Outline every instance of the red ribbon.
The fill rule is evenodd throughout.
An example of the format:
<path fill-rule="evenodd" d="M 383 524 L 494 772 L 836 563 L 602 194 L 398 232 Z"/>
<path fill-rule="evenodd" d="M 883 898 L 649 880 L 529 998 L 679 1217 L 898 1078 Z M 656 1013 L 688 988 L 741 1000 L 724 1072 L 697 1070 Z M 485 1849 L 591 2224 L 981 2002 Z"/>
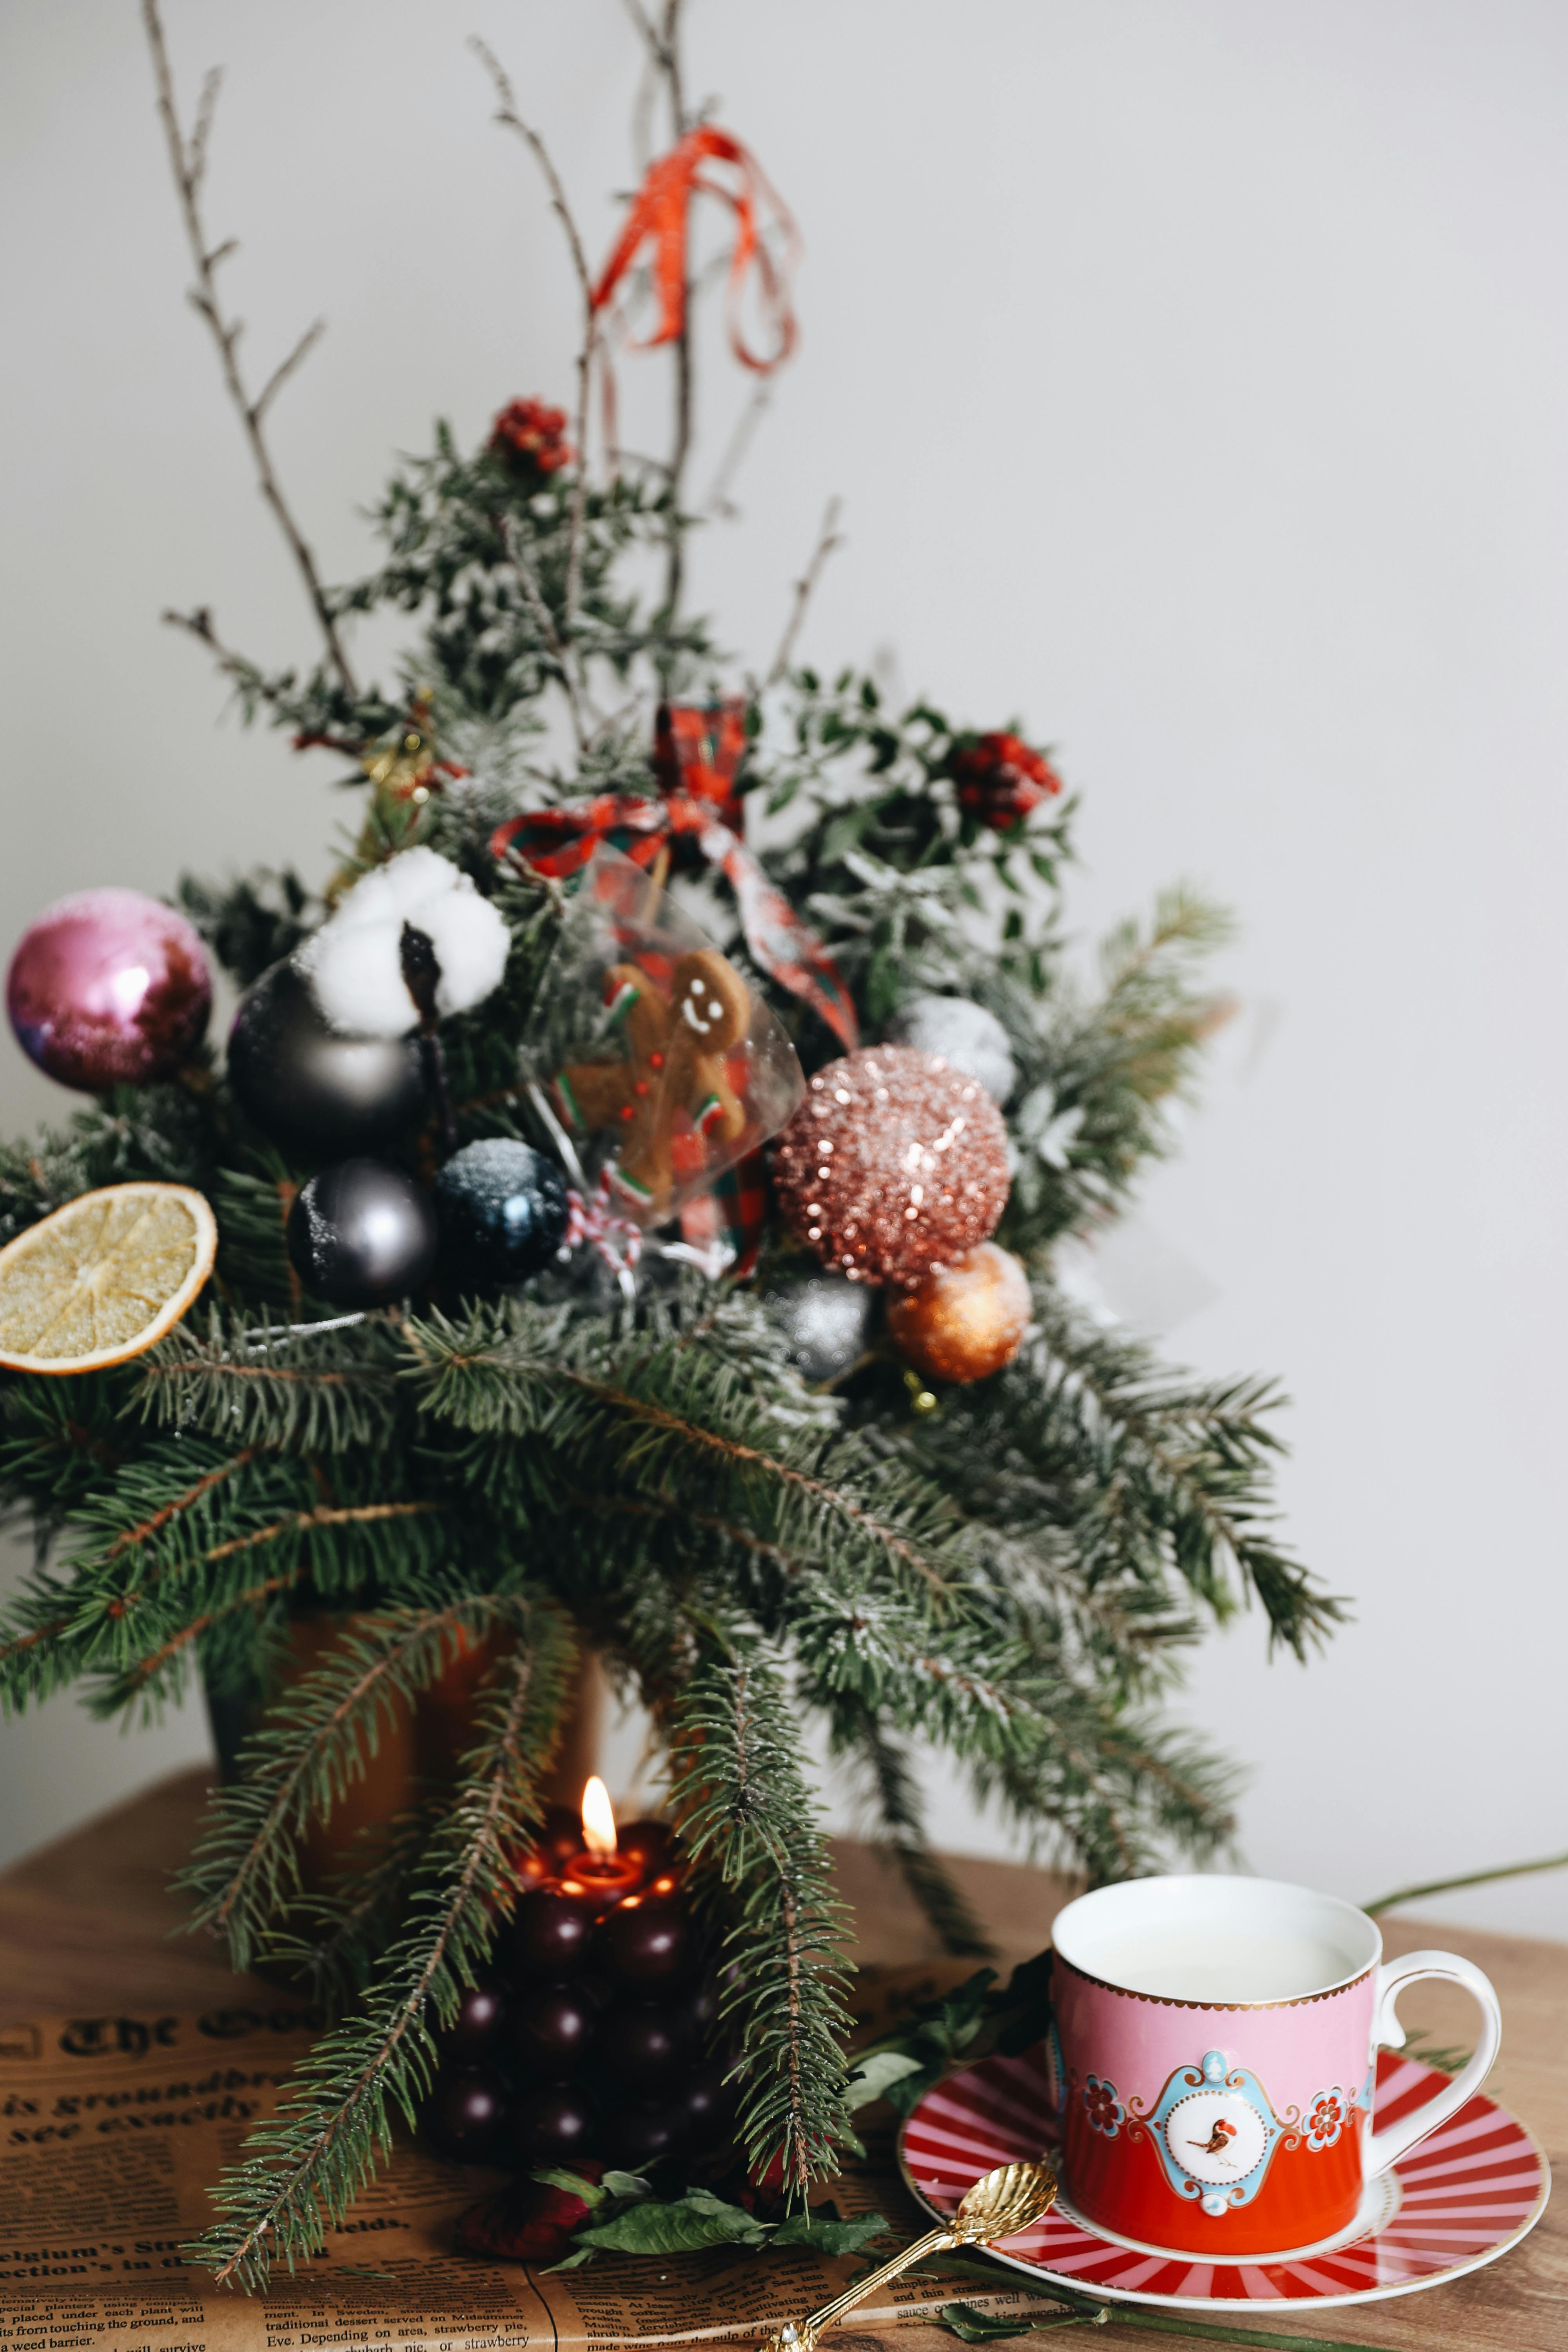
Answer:
<path fill-rule="evenodd" d="M 702 859 L 723 873 L 734 894 L 748 950 L 756 963 L 815 1010 L 848 1052 L 858 1045 L 858 1019 L 852 999 L 828 951 L 773 883 L 740 836 L 742 805 L 733 783 L 745 747 L 744 704 L 736 701 L 708 709 L 674 705 L 660 710 L 654 762 L 664 790 L 661 798 L 610 792 L 506 820 L 493 833 L 489 846 L 498 859 L 511 856 L 551 878 L 566 879 L 581 871 L 602 839 L 647 871 L 672 841 L 689 841 Z"/>
<path fill-rule="evenodd" d="M 685 328 L 689 278 L 689 227 L 691 201 L 699 192 L 717 197 L 731 206 L 737 225 L 726 294 L 731 348 L 741 363 L 759 373 L 769 373 L 790 356 L 798 332 L 790 297 L 790 282 L 799 250 L 799 236 L 793 218 L 745 147 L 731 134 L 710 125 L 688 131 L 673 150 L 652 164 L 630 205 L 623 229 L 591 297 L 595 310 L 605 309 L 647 245 L 652 247 L 652 276 L 659 307 L 658 327 L 637 348 L 649 348 L 679 339 Z M 747 275 L 755 267 L 764 314 L 776 345 L 771 356 L 761 357 L 749 347 L 740 326 L 739 310 Z M 776 263 L 759 232 L 759 216 L 771 208 L 785 247 L 782 265 Z M 733 168 L 738 185 L 704 173 L 703 166 L 713 163 Z"/>

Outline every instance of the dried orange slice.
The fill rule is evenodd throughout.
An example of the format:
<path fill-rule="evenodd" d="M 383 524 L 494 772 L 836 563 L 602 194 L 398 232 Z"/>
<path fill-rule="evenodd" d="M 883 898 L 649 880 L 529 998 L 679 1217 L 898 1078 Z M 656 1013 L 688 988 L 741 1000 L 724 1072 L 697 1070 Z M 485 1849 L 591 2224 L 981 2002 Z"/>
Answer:
<path fill-rule="evenodd" d="M 125 1183 L 80 1195 L 0 1248 L 0 1367 L 44 1374 L 69 1374 L 117 1364 L 146 1350 L 183 1318 L 213 1268 L 218 1229 L 204 1195 L 188 1187 L 151 1181 Z"/>

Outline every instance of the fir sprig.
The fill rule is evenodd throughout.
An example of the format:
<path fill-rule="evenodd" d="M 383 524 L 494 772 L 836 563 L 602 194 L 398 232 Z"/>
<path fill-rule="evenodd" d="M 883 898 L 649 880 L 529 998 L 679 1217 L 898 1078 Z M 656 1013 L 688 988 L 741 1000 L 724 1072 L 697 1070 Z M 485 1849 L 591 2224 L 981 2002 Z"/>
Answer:
<path fill-rule="evenodd" d="M 258 2128 L 212 2195 L 221 2219 L 187 2251 L 187 2258 L 211 2268 L 218 2283 L 264 2288 L 279 2260 L 289 2268 L 321 2247 L 390 2149 L 395 2116 L 412 2126 L 437 2063 L 431 2021 L 449 2024 L 463 1989 L 472 1983 L 493 1938 L 495 1910 L 509 1912 L 517 1890 L 510 1859 L 526 1844 L 538 1816 L 537 1788 L 552 1752 L 574 1654 L 560 1613 L 538 1598 L 519 1594 L 504 1612 L 517 1646 L 496 1668 L 493 1689 L 478 1709 L 480 1738 L 464 1763 L 462 1785 L 426 1851 L 405 1929 L 386 1951 L 358 2011 L 325 2034 L 300 2066 L 275 2116 Z"/>
<path fill-rule="evenodd" d="M 777 1664 L 761 1646 L 736 1633 L 700 1667 L 675 1717 L 670 1743 L 672 1808 L 689 1853 L 697 1899 L 728 1917 L 724 1946 L 736 1966 L 721 1999 L 721 2016 L 742 2054 L 731 2070 L 741 2090 L 740 2128 L 754 2173 L 778 2181 L 790 2202 L 799 2201 L 848 2131 L 843 2039 L 847 2028 L 847 1909 L 837 1898 L 819 1811 L 802 1770 L 800 1724 Z"/>

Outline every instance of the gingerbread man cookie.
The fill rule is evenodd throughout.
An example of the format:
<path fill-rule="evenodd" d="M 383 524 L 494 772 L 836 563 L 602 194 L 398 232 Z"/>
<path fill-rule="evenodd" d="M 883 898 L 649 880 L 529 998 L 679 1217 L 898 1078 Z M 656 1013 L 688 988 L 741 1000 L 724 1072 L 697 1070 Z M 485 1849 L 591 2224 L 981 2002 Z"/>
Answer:
<path fill-rule="evenodd" d="M 606 995 L 626 1051 L 622 1060 L 573 1065 L 557 1075 L 552 1090 L 568 1125 L 583 1134 L 614 1130 L 622 1137 L 611 1180 L 644 1213 L 656 1217 L 667 1213 L 673 1182 L 672 1139 L 678 1113 L 687 1112 L 699 1133 L 731 1144 L 744 1131 L 747 1114 L 728 1079 L 724 1057 L 746 1034 L 752 1016 L 750 991 L 726 958 L 714 949 L 683 954 L 675 966 L 668 1002 L 638 966 L 617 963 L 606 975 Z"/>

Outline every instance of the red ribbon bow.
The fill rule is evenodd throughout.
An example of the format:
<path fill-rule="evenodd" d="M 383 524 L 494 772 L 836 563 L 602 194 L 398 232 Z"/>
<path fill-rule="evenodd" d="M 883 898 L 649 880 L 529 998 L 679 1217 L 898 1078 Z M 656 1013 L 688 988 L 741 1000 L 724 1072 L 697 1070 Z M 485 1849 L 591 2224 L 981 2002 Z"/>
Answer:
<path fill-rule="evenodd" d="M 858 1045 L 858 1019 L 852 999 L 827 950 L 771 881 L 740 835 L 742 806 L 733 782 L 745 748 L 744 703 L 731 700 L 711 709 L 673 705 L 661 709 L 656 732 L 655 765 L 663 796 L 607 793 L 509 819 L 497 827 L 489 844 L 494 857 L 514 856 L 544 876 L 563 880 L 581 871 L 602 839 L 647 871 L 671 843 L 689 842 L 702 859 L 723 873 L 734 894 L 747 948 L 757 965 L 814 1008 L 848 1052 Z"/>
<path fill-rule="evenodd" d="M 646 245 L 652 246 L 652 275 L 659 306 L 658 325 L 638 348 L 649 348 L 676 340 L 684 331 L 688 294 L 689 208 L 695 194 L 707 193 L 729 205 L 737 223 L 726 295 L 731 346 L 740 362 L 760 374 L 773 372 L 794 350 L 797 331 L 789 289 L 801 242 L 793 218 L 743 144 L 715 126 L 701 126 L 685 134 L 675 148 L 652 164 L 630 205 L 622 233 L 592 293 L 594 310 L 607 306 Z M 740 326 L 740 303 L 748 272 L 756 268 L 764 318 L 772 328 L 775 347 L 770 357 L 758 356 L 749 346 Z M 775 262 L 759 231 L 759 215 L 770 208 L 784 239 L 783 265 Z M 703 173 L 705 163 L 733 167 L 738 186 Z"/>

